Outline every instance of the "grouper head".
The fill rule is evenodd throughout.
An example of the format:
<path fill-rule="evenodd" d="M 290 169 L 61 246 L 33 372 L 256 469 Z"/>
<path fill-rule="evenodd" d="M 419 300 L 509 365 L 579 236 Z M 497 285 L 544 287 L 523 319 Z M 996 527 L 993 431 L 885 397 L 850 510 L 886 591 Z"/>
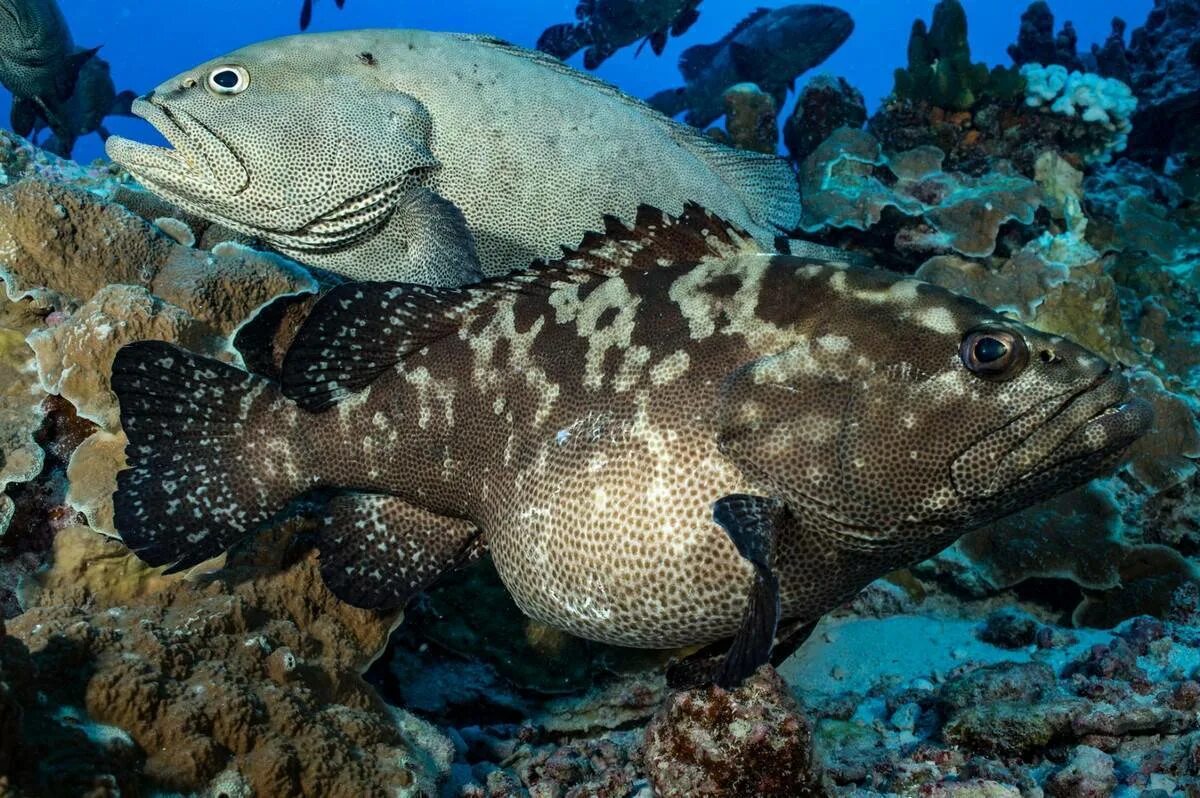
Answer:
<path fill-rule="evenodd" d="M 756 313 L 762 320 L 786 319 L 798 301 L 813 303 L 790 346 L 744 365 L 723 383 L 719 445 L 755 481 L 799 511 L 808 529 L 835 535 L 844 544 L 863 549 L 905 549 L 920 557 L 929 556 L 958 534 L 1082 484 L 1112 467 L 1153 421 L 1149 404 L 1133 396 L 1121 369 L 1068 340 L 1023 326 L 973 301 L 928 284 L 876 270 L 815 267 L 764 279 Z"/>
<path fill-rule="evenodd" d="M 210 61 L 167 80 L 133 104 L 132 112 L 150 122 L 170 143 L 169 148 L 140 143 L 114 136 L 107 141 L 108 155 L 152 191 L 201 216 L 265 240 L 319 251 L 323 247 L 336 247 L 370 231 L 387 214 L 397 194 L 421 183 L 423 173 L 436 164 L 425 144 L 432 125 L 424 109 L 410 97 L 390 89 L 370 50 L 369 35 L 359 42 L 326 35 L 300 35 L 254 44 Z"/>

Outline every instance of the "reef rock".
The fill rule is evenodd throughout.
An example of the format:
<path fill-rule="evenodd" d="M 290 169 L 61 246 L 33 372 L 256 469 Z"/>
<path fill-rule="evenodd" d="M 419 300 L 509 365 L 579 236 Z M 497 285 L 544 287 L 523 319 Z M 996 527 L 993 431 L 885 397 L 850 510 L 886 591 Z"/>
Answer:
<path fill-rule="evenodd" d="M 730 142 L 734 147 L 772 154 L 776 153 L 778 142 L 778 128 L 777 123 L 778 107 L 774 98 L 752 83 L 740 83 L 726 89 L 723 94 L 726 113 L 726 131 Z"/>
<path fill-rule="evenodd" d="M 794 111 L 785 123 L 783 137 L 792 159 L 795 163 L 801 163 L 824 141 L 840 127 L 861 128 L 867 119 L 866 107 L 862 93 L 843 78 L 820 75 L 808 82 L 800 92 Z"/>
<path fill-rule="evenodd" d="M 1133 89 L 1139 100 L 1139 109 L 1133 120 L 1134 131 L 1130 140 L 1131 152 L 1139 159 L 1161 168 L 1168 157 L 1173 160 L 1176 169 L 1189 169 L 1194 175 L 1200 167 L 1200 148 L 1195 131 L 1200 119 L 1200 0 L 1156 0 L 1144 25 L 1134 30 L 1126 53 L 1131 71 Z"/>
<path fill-rule="evenodd" d="M 1067 69 L 1083 71 L 1084 67 L 1076 51 L 1077 35 L 1072 25 L 1068 20 L 1056 36 L 1054 30 L 1055 19 L 1049 5 L 1043 0 L 1036 0 L 1022 14 L 1017 42 L 1007 48 L 1008 55 L 1018 67 L 1028 63 L 1064 65 Z"/>
<path fill-rule="evenodd" d="M 196 792 L 233 782 L 258 795 L 309 794 L 367 794 L 380 789 L 399 795 L 432 794 L 452 755 L 450 743 L 426 724 L 383 704 L 358 675 L 385 644 L 396 617 L 356 609 L 337 601 L 322 585 L 313 551 L 286 562 L 277 554 L 229 563 L 218 578 L 163 578 L 141 565 L 121 545 L 82 528 L 58 536 L 59 565 L 41 579 L 33 608 L 8 623 L 8 634 L 26 648 L 38 668 L 37 685 L 48 706 L 123 730 L 145 762 L 120 788 L 134 794 L 150 789 Z M 288 549 L 278 537 L 270 544 L 278 553 Z"/>
<path fill-rule="evenodd" d="M 689 796 L 775 796 L 797 798 L 824 794 L 812 760 L 811 729 L 782 680 L 767 665 L 732 693 L 715 686 L 673 694 L 646 729 L 645 768 L 657 795 L 669 798 Z"/>

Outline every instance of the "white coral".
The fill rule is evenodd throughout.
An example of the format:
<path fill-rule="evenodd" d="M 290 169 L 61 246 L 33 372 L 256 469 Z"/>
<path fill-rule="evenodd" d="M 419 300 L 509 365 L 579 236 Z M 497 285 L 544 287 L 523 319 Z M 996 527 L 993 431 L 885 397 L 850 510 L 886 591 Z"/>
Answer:
<path fill-rule="evenodd" d="M 1124 150 L 1132 127 L 1130 119 L 1137 106 L 1137 100 L 1129 86 L 1122 81 L 1094 74 L 1068 70 L 1060 65 L 1045 66 L 1031 62 L 1022 66 L 1020 73 L 1026 80 L 1026 104 L 1031 107 L 1049 106 L 1049 111 L 1068 116 L 1078 116 L 1084 122 L 1100 124 L 1115 134 L 1114 138 L 1105 155 Z"/>

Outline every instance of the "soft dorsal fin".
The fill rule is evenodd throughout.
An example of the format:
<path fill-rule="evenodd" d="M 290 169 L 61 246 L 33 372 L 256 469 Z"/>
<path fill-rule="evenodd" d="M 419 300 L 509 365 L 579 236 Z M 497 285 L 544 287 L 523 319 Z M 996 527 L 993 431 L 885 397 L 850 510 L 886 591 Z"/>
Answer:
<path fill-rule="evenodd" d="M 721 40 L 723 43 L 731 41 L 748 28 L 772 10 L 766 7 L 758 7 L 752 11 L 744 18 L 728 33 Z"/>
<path fill-rule="evenodd" d="M 409 355 L 448 335 L 456 333 L 466 316 L 487 300 L 508 293 L 547 292 L 564 283 L 582 283 L 611 276 L 627 269 L 647 270 L 659 267 L 728 258 L 741 254 L 763 252 L 751 235 L 691 202 L 677 219 L 651 206 L 641 205 L 631 225 L 605 216 L 603 232 L 587 233 L 577 248 L 567 249 L 556 261 L 536 263 L 526 269 L 463 288 L 432 287 L 398 282 L 348 283 L 333 288 L 318 301 L 302 325 L 284 359 L 280 375 L 284 394 L 310 412 L 319 412 L 366 387 Z"/>
<path fill-rule="evenodd" d="M 310 412 L 319 412 L 367 386 L 409 354 L 456 330 L 460 313 L 470 297 L 464 289 L 431 287 L 397 282 L 347 283 L 333 289 L 321 298 L 305 321 L 284 359 L 281 380 L 284 394 Z"/>

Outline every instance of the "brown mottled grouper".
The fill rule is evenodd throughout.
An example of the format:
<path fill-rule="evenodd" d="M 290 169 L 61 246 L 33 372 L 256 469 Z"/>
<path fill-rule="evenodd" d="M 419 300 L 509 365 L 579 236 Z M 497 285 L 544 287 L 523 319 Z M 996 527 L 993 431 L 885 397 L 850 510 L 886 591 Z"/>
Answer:
<path fill-rule="evenodd" d="M 1072 343 L 1018 324 L 976 303 L 910 277 L 805 258 L 760 254 L 738 231 L 692 207 L 679 222 L 643 208 L 632 230 L 616 224 L 563 261 L 467 288 L 433 288 L 401 283 L 346 283 L 320 299 L 286 356 L 281 384 L 162 343 L 138 342 L 119 351 L 112 375 L 129 444 L 116 498 L 116 525 L 130 547 L 148 563 L 185 568 L 214 556 L 255 531 L 300 493 L 338 488 L 320 534 L 322 574 L 334 593 L 361 607 L 396 607 L 484 543 L 517 603 L 531 617 L 584 638 L 635 647 L 674 647 L 735 638 L 716 678 L 732 684 L 766 660 L 780 622 L 812 621 L 876 578 L 938 552 L 963 532 L 1075 486 L 1112 467 L 1151 421 L 1149 406 L 1131 397 L 1126 379 L 1104 360 Z"/>

